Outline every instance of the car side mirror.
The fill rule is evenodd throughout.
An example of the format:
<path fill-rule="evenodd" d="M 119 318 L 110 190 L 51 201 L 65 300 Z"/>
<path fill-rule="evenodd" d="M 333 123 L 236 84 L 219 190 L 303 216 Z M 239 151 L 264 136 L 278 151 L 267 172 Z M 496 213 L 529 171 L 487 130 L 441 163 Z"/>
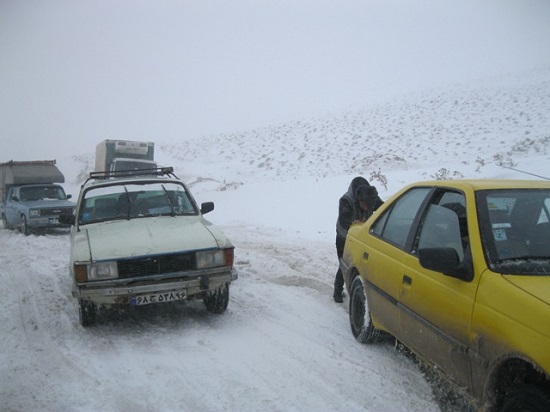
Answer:
<path fill-rule="evenodd" d="M 201 204 L 201 214 L 205 214 L 210 212 L 214 210 L 214 203 L 212 202 L 205 202 Z"/>
<path fill-rule="evenodd" d="M 66 194 L 66 199 L 71 199 L 72 197 L 71 193 L 70 195 L 69 193 L 67 196 Z"/>
<path fill-rule="evenodd" d="M 12 195 L 11 198 L 12 201 L 18 202 L 19 200 L 19 199 L 16 195 Z"/>
<path fill-rule="evenodd" d="M 427 269 L 443 273 L 444 275 L 466 281 L 471 281 L 473 278 L 473 273 L 467 266 L 460 262 L 458 254 L 454 248 L 444 247 L 440 248 L 423 248 L 418 250 L 419 261 L 421 266 Z"/>
<path fill-rule="evenodd" d="M 70 225 L 72 225 L 71 226 L 75 224 L 75 217 L 73 213 L 62 212 L 59 216 L 59 221 L 61 224 Z"/>

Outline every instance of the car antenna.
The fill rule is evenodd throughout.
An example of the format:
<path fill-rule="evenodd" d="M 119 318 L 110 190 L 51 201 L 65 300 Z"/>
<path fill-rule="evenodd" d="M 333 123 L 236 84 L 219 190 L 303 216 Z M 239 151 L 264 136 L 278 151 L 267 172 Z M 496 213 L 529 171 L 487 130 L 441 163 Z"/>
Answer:
<path fill-rule="evenodd" d="M 542 179 L 549 180 L 550 180 L 550 178 L 539 175 L 525 171 L 510 167 L 502 165 L 500 165 L 501 167 L 515 171 L 529 175 L 537 177 Z"/>

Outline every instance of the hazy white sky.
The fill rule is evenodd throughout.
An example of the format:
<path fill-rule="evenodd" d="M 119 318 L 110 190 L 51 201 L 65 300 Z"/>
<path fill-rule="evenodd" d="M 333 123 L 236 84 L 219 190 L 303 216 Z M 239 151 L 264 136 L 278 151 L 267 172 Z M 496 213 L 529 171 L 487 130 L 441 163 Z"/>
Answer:
<path fill-rule="evenodd" d="M 43 159 L 93 152 L 96 143 L 107 138 L 158 141 L 180 141 L 205 134 L 249 129 L 297 118 L 360 107 L 387 97 L 418 89 L 550 65 L 550 0 L 268 0 L 93 0 L 0 0 L 0 161 Z"/>

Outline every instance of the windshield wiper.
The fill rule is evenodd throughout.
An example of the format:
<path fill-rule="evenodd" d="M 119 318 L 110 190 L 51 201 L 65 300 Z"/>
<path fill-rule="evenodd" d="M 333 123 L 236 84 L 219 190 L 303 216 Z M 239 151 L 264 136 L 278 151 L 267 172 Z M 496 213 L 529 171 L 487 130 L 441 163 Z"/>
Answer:
<path fill-rule="evenodd" d="M 176 216 L 177 214 L 173 203 L 171 199 L 169 194 L 164 185 L 161 185 L 163 189 L 164 193 L 168 200 L 171 210 L 171 216 Z"/>
<path fill-rule="evenodd" d="M 127 201 L 127 205 L 125 205 L 125 211 L 124 209 L 125 215 L 125 217 L 128 221 L 130 218 L 130 209 L 132 205 L 132 202 L 127 189 L 126 186 L 123 186 L 125 193 Z"/>

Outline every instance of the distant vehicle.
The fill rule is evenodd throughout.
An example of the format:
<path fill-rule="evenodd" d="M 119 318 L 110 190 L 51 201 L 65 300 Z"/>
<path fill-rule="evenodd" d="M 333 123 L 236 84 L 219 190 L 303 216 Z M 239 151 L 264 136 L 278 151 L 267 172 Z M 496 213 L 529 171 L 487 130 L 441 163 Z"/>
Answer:
<path fill-rule="evenodd" d="M 550 411 L 550 182 L 491 180 L 452 180 L 418 183 L 407 186 L 387 201 L 366 223 L 350 227 L 341 264 L 349 296 L 349 317 L 352 333 L 358 341 L 366 343 L 374 342 L 381 332 L 389 333 L 436 370 L 471 396 L 473 406 L 489 411 Z"/>
<path fill-rule="evenodd" d="M 71 231 L 70 273 L 73 280 L 72 296 L 78 299 L 80 324 L 88 327 L 96 322 L 96 314 L 99 307 L 114 307 L 136 306 L 184 300 L 202 299 L 207 310 L 214 313 L 223 313 L 228 308 L 230 283 L 239 277 L 233 265 L 234 247 L 227 237 L 215 226 L 202 216 L 215 208 L 212 202 L 203 203 L 199 209 L 187 186 L 172 174 L 172 168 L 159 168 L 155 175 L 127 176 L 125 172 L 90 173 L 90 179 L 82 187 L 77 204 L 76 215 L 71 217 L 64 216 L 65 222 L 73 225 Z"/>
<path fill-rule="evenodd" d="M 69 201 L 72 195 L 66 195 L 64 189 L 58 183 L 64 183 L 64 177 L 57 167 L 54 159 L 45 161 L 12 161 L 0 164 L 0 212 L 4 229 L 18 228 L 20 232 L 29 235 L 34 231 L 65 227 L 59 220 L 60 214 L 72 214 L 76 203 Z"/>
<path fill-rule="evenodd" d="M 143 171 L 149 171 L 154 174 L 157 165 L 154 159 L 154 142 L 145 142 L 122 140 L 104 140 L 96 146 L 95 169 L 96 172 L 104 172 L 133 171 L 137 173 L 143 173 Z"/>

